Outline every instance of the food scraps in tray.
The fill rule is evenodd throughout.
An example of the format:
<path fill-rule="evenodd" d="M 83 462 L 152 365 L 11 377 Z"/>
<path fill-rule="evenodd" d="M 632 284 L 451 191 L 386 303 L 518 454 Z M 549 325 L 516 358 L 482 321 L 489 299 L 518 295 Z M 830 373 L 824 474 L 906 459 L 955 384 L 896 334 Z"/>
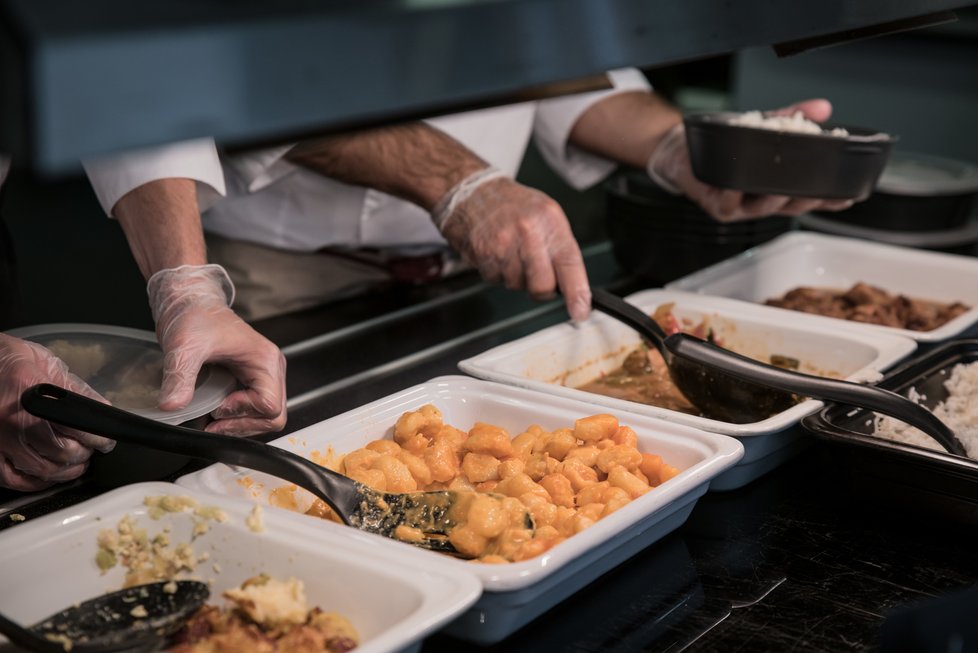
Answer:
<path fill-rule="evenodd" d="M 680 471 L 652 452 L 639 452 L 636 432 L 611 415 L 601 414 L 580 418 L 573 425 L 548 431 L 536 424 L 513 436 L 499 426 L 478 422 L 467 432 L 445 423 L 441 411 L 430 404 L 402 414 L 394 426 L 393 439 L 375 440 L 330 462 L 336 470 L 379 491 L 392 492 L 451 490 L 467 495 L 448 540 L 460 553 L 481 563 L 503 563 L 527 560 L 541 554 L 677 475 Z M 296 510 L 295 485 L 273 491 L 269 501 Z M 305 513 L 338 521 L 326 504 L 317 499 Z M 414 534 L 400 530 L 395 535 L 410 543 Z M 523 519 L 527 512 L 533 517 L 534 529 L 527 528 Z"/>
<path fill-rule="evenodd" d="M 672 381 L 668 367 L 659 351 L 643 344 L 628 354 L 621 366 L 582 385 L 578 389 L 588 392 L 705 417 L 710 417 L 692 404 Z M 684 332 L 706 340 L 720 346 L 724 346 L 710 327 L 709 320 L 705 319 L 694 325 L 682 325 L 674 313 L 674 303 L 660 305 L 652 316 L 667 335 Z M 798 370 L 801 361 L 789 356 L 774 354 L 768 360 L 771 364 L 788 369 Z"/>
<path fill-rule="evenodd" d="M 223 595 L 231 605 L 223 608 L 210 604 L 201 607 L 173 637 L 169 653 L 347 653 L 359 644 L 359 634 L 347 618 L 339 614 L 308 606 L 302 581 L 292 578 L 282 581 L 262 573 L 243 582 L 240 587 L 228 590 Z M 161 495 L 144 497 L 148 517 L 159 524 L 158 528 L 151 530 L 138 522 L 134 515 L 124 514 L 115 527 L 103 529 L 98 533 L 95 563 L 103 573 L 118 565 L 126 569 L 124 587 L 197 576 L 198 568 L 211 559 L 209 552 L 195 554 L 192 541 L 175 541 L 170 517 L 192 518 L 191 540 L 208 532 L 211 522 L 227 522 L 227 514 L 218 508 L 201 504 L 189 496 Z M 210 568 L 214 573 L 222 573 L 221 567 L 213 563 Z M 173 589 L 164 586 L 164 591 L 176 591 L 176 583 L 168 583 Z"/>
<path fill-rule="evenodd" d="M 912 298 L 902 294 L 895 294 L 859 281 L 847 290 L 803 286 L 790 290 L 781 297 L 765 300 L 767 305 L 814 314 L 917 331 L 932 331 L 972 308 L 960 302 L 945 303 L 924 299 Z"/>
<path fill-rule="evenodd" d="M 122 517 L 115 528 L 102 529 L 97 536 L 98 547 L 95 559 L 96 564 L 103 573 L 120 564 L 126 571 L 124 587 L 174 579 L 184 572 L 193 572 L 198 564 L 208 559 L 207 553 L 195 554 L 191 542 L 173 542 L 171 536 L 170 525 L 164 522 L 157 533 L 151 535 L 149 530 L 139 525 L 133 516 L 127 514 Z M 157 521 L 170 514 L 187 513 L 193 518 L 193 538 L 206 533 L 212 522 L 225 522 L 228 518 L 223 510 L 210 506 L 201 505 L 192 497 L 172 495 L 146 496 L 144 500 L 150 519 Z"/>
<path fill-rule="evenodd" d="M 225 608 L 209 605 L 202 606 L 174 636 L 175 645 L 167 650 L 171 653 L 344 653 L 357 648 L 359 637 L 357 631 L 347 618 L 335 612 L 325 612 L 317 607 L 309 608 L 302 581 L 293 578 L 283 581 L 262 574 L 242 582 L 240 587 L 228 590 L 223 595 L 231 605 Z"/>

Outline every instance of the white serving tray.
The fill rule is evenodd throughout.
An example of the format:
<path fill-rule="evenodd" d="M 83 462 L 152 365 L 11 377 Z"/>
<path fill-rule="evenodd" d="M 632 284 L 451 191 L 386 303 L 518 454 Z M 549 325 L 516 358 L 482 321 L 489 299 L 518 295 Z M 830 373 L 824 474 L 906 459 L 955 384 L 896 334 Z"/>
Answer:
<path fill-rule="evenodd" d="M 640 450 L 661 454 L 665 461 L 683 470 L 679 475 L 538 557 L 518 563 L 490 565 L 462 561 L 320 519 L 292 513 L 316 529 L 342 536 L 353 544 L 379 546 L 426 560 L 439 567 L 477 575 L 485 591 L 477 603 L 447 628 L 451 634 L 474 642 L 489 643 L 501 640 L 594 579 L 682 524 L 713 478 L 736 463 L 744 452 L 736 439 L 631 413 L 619 420 L 637 431 Z M 361 447 L 377 438 L 392 438 L 393 426 L 402 413 L 432 403 L 442 411 L 446 423 L 468 431 L 478 421 L 499 425 L 515 435 L 534 423 L 548 429 L 572 425 L 577 418 L 608 411 L 587 403 L 461 376 L 447 376 L 414 386 L 279 439 L 271 444 L 305 455 L 331 450 L 341 454 Z M 289 484 L 271 476 L 225 465 L 214 465 L 177 480 L 184 487 L 268 503 L 269 491 Z M 312 500 L 302 490 L 299 511 Z"/>
<path fill-rule="evenodd" d="M 642 342 L 635 330 L 610 317 L 596 312 L 581 326 L 567 323 L 550 327 L 460 362 L 459 368 L 473 376 L 591 403 L 616 412 L 633 412 L 736 437 L 745 445 L 745 455 L 738 465 L 713 482 L 712 489 L 732 489 L 748 482 L 775 467 L 797 449 L 801 438 L 800 419 L 822 407 L 821 401 L 807 400 L 761 421 L 744 424 L 731 423 L 577 390 L 576 387 L 620 366 L 626 355 Z M 916 342 L 900 336 L 842 329 L 832 321 L 808 319 L 812 316 L 726 299 L 659 289 L 637 292 L 626 299 L 650 314 L 661 304 L 674 302 L 674 315 L 697 322 L 710 316 L 712 327 L 725 345 L 739 352 L 764 358 L 775 353 L 794 357 L 805 363 L 815 363 L 819 369 L 853 381 L 869 381 L 914 351 Z M 814 369 L 802 367 L 801 371 L 813 373 Z"/>
<path fill-rule="evenodd" d="M 794 231 L 731 258 L 667 284 L 665 288 L 762 304 L 768 299 L 778 297 L 798 286 L 817 286 L 844 289 L 860 281 L 915 298 L 946 302 L 959 301 L 971 306 L 970 310 L 936 329 L 924 332 L 854 322 L 837 318 L 821 317 L 848 328 L 899 335 L 923 342 L 939 342 L 959 334 L 978 321 L 978 258 L 909 248 L 857 239 Z"/>
<path fill-rule="evenodd" d="M 202 580 L 212 581 L 210 604 L 224 605 L 221 592 L 262 571 L 280 579 L 295 577 L 304 581 L 308 603 L 349 617 L 363 642 L 357 651 L 378 653 L 419 649 L 422 639 L 473 604 L 482 591 L 476 576 L 458 568 L 436 565 L 427 560 L 401 556 L 397 549 L 374 546 L 373 542 L 353 542 L 337 531 L 316 528 L 307 520 L 283 511 L 263 510 L 264 533 L 251 532 L 245 521 L 254 506 L 251 502 L 197 492 L 168 483 L 139 483 L 116 489 L 98 497 L 0 532 L 0 574 L 3 590 L 0 594 L 0 612 L 20 623 L 31 624 L 70 605 L 121 588 L 124 572 L 118 565 L 103 576 L 95 562 L 98 532 L 114 528 L 127 513 L 153 536 L 169 525 L 172 544 L 191 542 L 193 521 L 191 513 L 171 513 L 153 521 L 143 503 L 146 496 L 170 495 L 195 497 L 201 505 L 222 508 L 230 518 L 224 524 L 212 521 L 210 530 L 192 541 L 195 554 L 209 553 L 209 560 L 199 564 L 195 574 Z"/>

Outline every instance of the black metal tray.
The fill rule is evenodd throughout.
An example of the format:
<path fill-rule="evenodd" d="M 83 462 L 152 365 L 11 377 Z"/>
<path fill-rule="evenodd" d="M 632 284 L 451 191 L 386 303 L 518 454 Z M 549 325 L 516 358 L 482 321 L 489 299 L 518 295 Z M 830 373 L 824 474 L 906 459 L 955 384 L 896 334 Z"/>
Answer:
<path fill-rule="evenodd" d="M 971 522 L 978 522 L 978 461 L 872 436 L 871 411 L 830 403 L 818 412 L 802 419 L 803 427 L 817 437 L 831 444 L 830 457 L 848 467 L 850 479 L 856 482 L 860 489 L 876 493 L 883 492 L 894 501 Z M 946 398 L 948 394 L 943 384 L 954 364 L 978 361 L 978 339 L 963 339 L 950 341 L 930 351 L 909 360 L 886 375 L 877 385 L 906 395 L 911 387 L 927 397 L 920 402 L 931 408 Z"/>

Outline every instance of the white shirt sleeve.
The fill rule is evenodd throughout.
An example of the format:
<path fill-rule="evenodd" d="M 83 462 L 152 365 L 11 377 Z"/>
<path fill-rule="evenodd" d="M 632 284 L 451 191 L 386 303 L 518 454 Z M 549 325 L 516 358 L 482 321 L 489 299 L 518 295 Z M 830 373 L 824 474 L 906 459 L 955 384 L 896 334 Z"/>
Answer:
<path fill-rule="evenodd" d="M 568 184 L 579 190 L 590 187 L 602 180 L 616 168 L 617 163 L 576 147 L 569 142 L 570 133 L 580 116 L 596 102 L 618 93 L 639 90 L 650 91 L 651 87 L 641 70 L 629 68 L 607 72 L 608 77 L 614 88 L 608 90 L 585 93 L 543 100 L 538 103 L 534 124 L 534 140 L 544 159 Z"/>
<path fill-rule="evenodd" d="M 198 204 L 201 212 L 207 210 L 226 193 L 223 171 L 214 140 L 206 138 L 175 143 L 157 147 L 145 148 L 84 160 L 82 164 L 104 211 L 111 216 L 113 207 L 125 194 L 151 181 L 166 178 L 189 178 L 196 182 Z"/>
<path fill-rule="evenodd" d="M 263 189 L 290 174 L 300 167 L 283 158 L 295 146 L 294 142 L 284 145 L 240 153 L 225 157 L 225 163 L 236 175 L 238 184 L 250 193 L 254 193 Z"/>

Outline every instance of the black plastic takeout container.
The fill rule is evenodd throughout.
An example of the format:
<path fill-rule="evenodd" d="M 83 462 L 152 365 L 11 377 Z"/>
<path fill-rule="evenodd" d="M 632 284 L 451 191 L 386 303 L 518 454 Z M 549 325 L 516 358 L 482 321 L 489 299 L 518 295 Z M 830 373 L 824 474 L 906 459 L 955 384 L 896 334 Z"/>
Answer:
<path fill-rule="evenodd" d="M 978 461 L 873 436 L 871 411 L 830 403 L 819 411 L 801 420 L 803 427 L 817 437 L 831 444 L 832 458 L 848 467 L 851 479 L 857 482 L 860 488 L 875 494 L 883 494 L 896 505 L 914 506 L 930 513 L 938 513 L 971 522 L 978 522 Z M 906 395 L 912 387 L 924 396 L 920 402 L 931 408 L 948 397 L 944 384 L 956 364 L 978 362 L 978 339 L 962 339 L 950 341 L 926 353 L 913 358 L 891 371 L 879 382 L 880 386 Z"/>
<path fill-rule="evenodd" d="M 864 128 L 845 126 L 849 136 L 801 133 L 730 124 L 730 120 L 739 114 L 731 112 L 688 114 L 684 120 L 692 168 L 695 175 L 701 181 L 718 187 L 734 189 L 753 194 L 774 194 L 827 199 L 857 199 L 869 196 L 881 174 L 889 156 L 894 137 Z M 824 129 L 831 129 L 834 125 L 824 125 Z"/>

